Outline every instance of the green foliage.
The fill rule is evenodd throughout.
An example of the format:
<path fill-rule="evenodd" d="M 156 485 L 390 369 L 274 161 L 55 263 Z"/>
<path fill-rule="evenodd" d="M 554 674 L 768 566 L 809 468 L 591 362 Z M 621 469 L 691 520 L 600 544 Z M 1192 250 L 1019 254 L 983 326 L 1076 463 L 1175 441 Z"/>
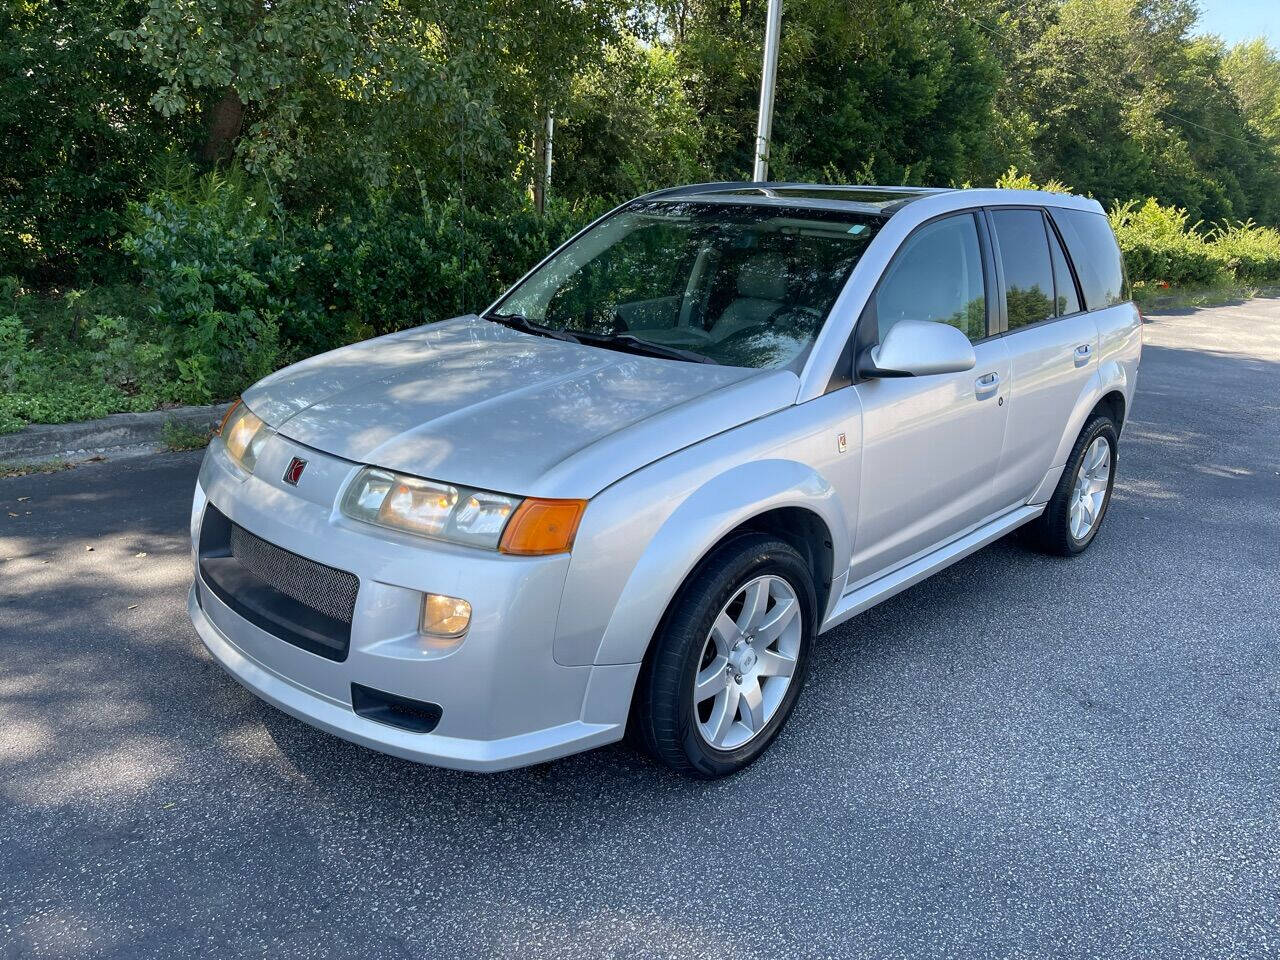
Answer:
<path fill-rule="evenodd" d="M 1280 53 L 1272 49 L 1264 39 L 1258 38 L 1251 41 L 1242 42 L 1231 49 L 1222 60 L 1223 72 L 1248 122 L 1273 148 L 1280 145 Z"/>
<path fill-rule="evenodd" d="M 198 429 L 176 420 L 168 420 L 162 425 L 161 439 L 165 448 L 173 452 L 201 449 L 207 446 L 213 434 L 207 429 Z"/>
<path fill-rule="evenodd" d="M 992 103 L 999 78 L 996 65 L 977 29 L 938 0 L 907 4 L 870 0 L 814 0 L 786 7 L 781 40 L 771 170 L 778 178 L 813 179 L 829 166 L 847 173 L 864 169 L 879 183 L 944 183 L 984 175 Z M 704 132 L 706 163 L 715 179 L 740 179 L 751 171 L 766 4 L 735 0 L 706 0 L 680 5 L 674 48 Z"/>
<path fill-rule="evenodd" d="M 1280 281 L 1280 232 L 1274 228 L 1260 227 L 1250 221 L 1234 224 L 1226 223 L 1215 225 L 1208 233 L 1208 244 L 1219 261 L 1242 283 L 1253 284 L 1274 283 Z"/>
<path fill-rule="evenodd" d="M 0 275 L 16 275 L 39 286 L 92 283 L 110 279 L 124 266 L 117 245 L 126 203 L 145 193 L 145 176 L 152 159 L 190 134 L 190 125 L 166 120 L 149 108 L 146 101 L 159 82 L 137 57 L 122 50 L 107 37 L 111 29 L 139 19 L 143 5 L 135 0 L 10 0 L 0 6 Z"/>
<path fill-rule="evenodd" d="M 1207 286 L 1224 281 L 1223 264 L 1205 238 L 1198 231 L 1199 224 L 1191 224 L 1187 213 L 1184 209 L 1159 204 L 1155 199 L 1151 198 L 1140 204 L 1130 201 L 1113 206 L 1108 215 L 1124 255 L 1130 281 L 1152 281 L 1185 286 Z"/>
<path fill-rule="evenodd" d="M 1280 155 L 1253 131 L 1224 76 L 1223 50 L 1217 41 L 1191 38 L 1197 12 L 1192 0 L 1034 0 L 1026 4 L 989 0 L 988 12 L 973 15 L 985 24 L 1002 71 L 993 140 L 996 151 L 1040 180 L 1058 179 L 1108 205 L 1147 195 L 1188 210 L 1193 219 L 1255 218 L 1268 223 L 1280 218 Z"/>
<path fill-rule="evenodd" d="M 105 378 L 95 362 L 96 356 L 92 348 L 60 337 L 46 337 L 42 343 L 33 327 L 23 316 L 32 305 L 23 298 L 0 307 L 14 312 L 0 313 L 0 434 L 19 430 L 29 422 L 56 423 L 97 418 L 114 412 L 147 410 L 156 407 L 158 397 L 133 392 Z M 58 305 L 69 315 L 65 302 Z"/>
<path fill-rule="evenodd" d="M 483 309 L 505 287 L 600 209 L 598 204 L 585 206 L 553 202 L 545 216 L 538 216 L 523 196 L 510 196 L 494 210 L 465 207 L 456 200 L 410 204 L 406 199 L 381 196 L 363 210 L 338 217 L 290 222 L 278 242 L 297 257 L 300 265 L 285 333 L 289 345 L 303 355 L 340 343 Z"/>
<path fill-rule="evenodd" d="M 676 183 L 695 182 L 704 176 L 700 158 L 705 148 L 700 121 L 686 93 L 675 54 L 661 47 L 645 46 L 629 35 L 605 50 L 603 61 L 580 74 L 572 84 L 568 101 L 560 110 L 555 131 L 555 155 L 571 160 L 558 162 L 553 173 L 553 194 L 571 197 L 603 197 L 620 202 L 645 191 Z"/>
<path fill-rule="evenodd" d="M 1040 190 L 1051 193 L 1068 194 L 1072 193 L 1071 188 L 1057 180 L 1051 179 L 1041 185 L 1034 182 L 1029 174 L 1019 173 L 1017 166 L 1010 166 L 1006 172 L 996 179 L 994 186 L 1001 189 L 1022 190 Z"/>
<path fill-rule="evenodd" d="M 233 170 L 230 176 L 213 173 L 200 180 L 191 190 L 159 192 L 133 208 L 131 229 L 122 246 L 133 256 L 149 299 L 147 340 L 159 346 L 170 365 L 169 399 L 201 403 L 229 398 L 242 386 L 271 372 L 280 361 L 279 324 L 300 258 L 277 249 L 268 205 L 245 189 L 244 178 Z"/>

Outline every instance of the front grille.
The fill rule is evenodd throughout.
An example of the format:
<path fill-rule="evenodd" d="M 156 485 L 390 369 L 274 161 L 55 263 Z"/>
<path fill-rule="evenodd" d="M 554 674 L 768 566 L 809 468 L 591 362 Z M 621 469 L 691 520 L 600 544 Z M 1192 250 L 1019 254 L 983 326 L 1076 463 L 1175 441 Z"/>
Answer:
<path fill-rule="evenodd" d="M 252 574 L 279 592 L 333 619 L 351 625 L 359 579 L 351 573 L 336 569 L 287 551 L 253 534 L 232 522 L 229 537 L 231 555 Z"/>
<path fill-rule="evenodd" d="M 292 553 L 238 526 L 211 504 L 206 505 L 198 548 L 200 578 L 207 589 L 238 615 L 284 641 L 331 660 L 343 662 L 348 654 L 352 619 L 359 586 L 358 578 L 353 574 Z"/>

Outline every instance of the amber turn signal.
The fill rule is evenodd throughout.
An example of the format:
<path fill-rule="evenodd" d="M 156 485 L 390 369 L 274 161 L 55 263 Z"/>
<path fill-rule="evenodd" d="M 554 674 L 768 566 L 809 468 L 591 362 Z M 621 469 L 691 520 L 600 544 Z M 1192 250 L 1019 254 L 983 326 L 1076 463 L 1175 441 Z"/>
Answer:
<path fill-rule="evenodd" d="M 236 411 L 241 406 L 243 401 L 238 397 L 229 407 L 225 413 L 218 427 L 218 434 L 221 435 L 224 431 L 228 422 Z"/>
<path fill-rule="evenodd" d="M 571 548 L 581 519 L 587 504 L 585 500 L 558 500 L 528 498 L 518 507 L 505 529 L 499 547 L 500 552 L 515 555 L 536 556 L 568 552 Z"/>

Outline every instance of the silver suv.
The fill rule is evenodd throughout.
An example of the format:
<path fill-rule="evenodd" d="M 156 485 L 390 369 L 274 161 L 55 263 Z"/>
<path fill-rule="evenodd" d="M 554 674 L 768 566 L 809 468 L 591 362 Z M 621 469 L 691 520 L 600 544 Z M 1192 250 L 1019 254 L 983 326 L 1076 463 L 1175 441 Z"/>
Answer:
<path fill-rule="evenodd" d="M 228 416 L 202 467 L 190 522 L 197 570 L 188 610 L 208 650 L 237 680 L 282 709 L 338 736 L 403 757 L 456 768 L 498 771 L 630 738 L 679 771 L 702 778 L 729 774 L 760 756 L 788 719 L 804 684 L 814 637 L 1024 524 L 1045 549 L 1070 556 L 1090 546 L 1108 510 L 1120 433 L 1134 393 L 1143 336 L 1114 237 L 1096 201 L 1034 192 L 726 183 L 663 190 L 622 205 L 569 240 L 486 311 L 343 348 L 284 369 L 253 386 Z"/>

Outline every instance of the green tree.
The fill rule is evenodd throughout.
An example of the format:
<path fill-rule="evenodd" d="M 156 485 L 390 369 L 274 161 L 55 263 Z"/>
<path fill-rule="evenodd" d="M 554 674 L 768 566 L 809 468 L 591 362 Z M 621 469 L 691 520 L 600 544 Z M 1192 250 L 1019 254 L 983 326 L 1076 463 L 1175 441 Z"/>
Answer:
<path fill-rule="evenodd" d="M 143 9 L 138 2 L 13 0 L 0 7 L 0 275 L 13 274 L 35 285 L 85 284 L 110 278 L 123 261 L 114 248 L 127 200 L 143 195 L 147 169 L 154 159 L 182 141 L 184 131 L 153 112 L 146 104 L 158 83 L 137 57 L 121 50 L 107 38 L 110 30 L 136 19 Z"/>
<path fill-rule="evenodd" d="M 656 187 L 706 178 L 701 165 L 704 143 L 700 121 L 686 94 L 675 55 L 666 47 L 642 43 L 633 37 L 625 36 L 606 48 L 600 62 L 581 72 L 562 101 L 555 139 L 555 156 L 559 159 L 553 175 L 553 193 L 576 199 L 601 196 L 617 201 Z"/>
<path fill-rule="evenodd" d="M 948 183 L 998 171 L 986 148 L 998 73 L 974 26 L 930 0 L 910 5 L 879 0 L 812 0 L 784 8 L 771 164 L 771 174 L 802 179 L 826 176 L 893 182 Z M 692 99 L 706 127 L 709 164 L 718 176 L 733 180 L 749 174 L 753 154 L 765 6 L 763 0 L 704 0 L 687 4 L 679 13 L 676 54 L 687 76 Z"/>
<path fill-rule="evenodd" d="M 199 112 L 206 128 L 199 153 L 209 162 L 237 154 L 250 170 L 291 185 L 298 195 L 313 198 L 351 189 L 352 183 L 375 187 L 412 181 L 414 171 L 446 164 L 456 179 L 468 157 L 479 165 L 492 158 L 503 136 L 494 108 L 494 84 L 480 54 L 489 21 L 486 8 L 462 1 L 351 4 L 337 0 L 200 0 L 152 0 L 138 27 L 113 34 L 125 50 L 136 51 L 162 81 L 150 102 L 164 117 Z"/>
<path fill-rule="evenodd" d="M 1277 157 L 1249 128 L 1227 83 L 1219 45 L 1190 39 L 1197 12 L 1190 0 L 1041 0 L 1024 7 L 1000 0 L 982 21 L 1004 73 L 997 102 L 999 152 L 1040 180 L 1057 178 L 1107 203 L 1152 195 L 1187 209 L 1195 219 L 1276 215 L 1274 200 Z"/>
<path fill-rule="evenodd" d="M 1262 37 L 1249 41 L 1239 43 L 1228 52 L 1223 61 L 1223 69 L 1244 114 L 1255 130 L 1264 137 L 1273 148 L 1280 147 L 1280 56 Z"/>

